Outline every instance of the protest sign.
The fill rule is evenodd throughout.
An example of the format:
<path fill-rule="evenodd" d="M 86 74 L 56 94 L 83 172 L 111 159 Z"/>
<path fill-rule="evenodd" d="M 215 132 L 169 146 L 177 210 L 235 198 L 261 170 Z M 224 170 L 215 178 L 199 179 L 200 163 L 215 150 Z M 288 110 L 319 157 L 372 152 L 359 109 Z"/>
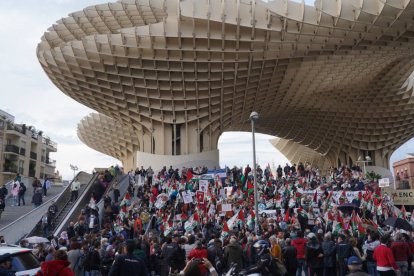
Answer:
<path fill-rule="evenodd" d="M 379 179 L 378 183 L 379 187 L 389 187 L 390 185 L 389 178 L 382 178 L 380 179 Z"/>
<path fill-rule="evenodd" d="M 193 198 L 191 192 L 187 191 L 183 191 L 181 194 L 184 202 L 186 204 L 193 202 Z"/>
<path fill-rule="evenodd" d="M 198 203 L 200 204 L 204 204 L 204 199 L 205 193 L 201 191 L 197 191 L 196 194 L 196 198 Z"/>
<path fill-rule="evenodd" d="M 227 212 L 232 211 L 232 205 L 230 204 L 222 204 L 222 206 L 221 211 L 223 212 Z"/>
<path fill-rule="evenodd" d="M 201 180 L 200 178 L 199 183 L 199 191 L 206 192 L 207 192 L 209 184 L 208 180 Z"/>

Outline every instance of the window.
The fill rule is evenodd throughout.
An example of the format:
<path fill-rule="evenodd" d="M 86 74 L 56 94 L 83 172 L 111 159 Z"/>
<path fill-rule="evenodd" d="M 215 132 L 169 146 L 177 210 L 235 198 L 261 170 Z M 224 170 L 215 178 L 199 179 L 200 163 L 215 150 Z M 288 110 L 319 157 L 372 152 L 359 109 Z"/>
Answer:
<path fill-rule="evenodd" d="M 174 124 L 173 126 L 172 124 L 172 155 L 180 155 L 181 153 L 181 138 L 180 140 L 181 132 L 181 125 Z"/>
<path fill-rule="evenodd" d="M 24 160 L 19 160 L 18 165 L 18 173 L 22 175 L 25 173 L 23 173 L 24 171 Z"/>
<path fill-rule="evenodd" d="M 201 131 L 199 135 L 200 135 L 199 142 L 200 140 L 200 146 L 199 144 L 200 152 L 204 151 L 203 150 L 203 142 L 204 144 L 203 137 L 203 132 Z"/>

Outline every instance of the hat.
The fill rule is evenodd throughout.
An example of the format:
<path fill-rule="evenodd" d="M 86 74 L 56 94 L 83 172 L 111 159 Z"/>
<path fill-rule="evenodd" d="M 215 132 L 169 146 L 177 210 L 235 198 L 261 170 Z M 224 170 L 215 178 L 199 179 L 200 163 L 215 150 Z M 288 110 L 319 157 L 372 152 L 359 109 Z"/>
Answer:
<path fill-rule="evenodd" d="M 311 234 L 310 232 L 307 236 L 307 238 L 311 240 L 315 240 L 316 239 L 316 235 L 315 234 L 311 232 Z"/>
<path fill-rule="evenodd" d="M 0 256 L 0 264 L 5 262 L 7 261 L 11 261 L 11 259 L 12 255 L 9 253 L 7 253 Z"/>
<path fill-rule="evenodd" d="M 356 256 L 350 256 L 352 257 L 348 258 L 348 260 L 347 264 L 350 265 L 357 265 L 362 264 L 362 261 Z"/>

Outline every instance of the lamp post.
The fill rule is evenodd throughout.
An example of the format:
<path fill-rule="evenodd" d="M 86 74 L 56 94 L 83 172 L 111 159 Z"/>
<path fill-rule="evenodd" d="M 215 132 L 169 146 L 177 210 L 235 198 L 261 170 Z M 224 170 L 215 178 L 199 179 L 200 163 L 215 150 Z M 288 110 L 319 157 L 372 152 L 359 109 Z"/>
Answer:
<path fill-rule="evenodd" d="M 357 162 L 359 163 L 363 163 L 364 173 L 364 179 L 366 176 L 366 163 L 372 162 L 371 161 L 371 157 L 367 155 L 366 157 L 365 155 L 365 160 L 362 160 L 362 158 L 360 155 Z"/>
<path fill-rule="evenodd" d="M 259 221 L 258 202 L 258 197 L 257 180 L 256 167 L 257 167 L 256 163 L 256 159 L 255 138 L 255 122 L 259 119 L 259 115 L 257 112 L 253 111 L 250 115 L 249 120 L 250 118 L 252 130 L 252 134 L 253 154 L 253 166 L 254 186 L 254 201 L 255 221 L 255 230 L 256 234 L 259 234 L 259 224 L 258 219 Z"/>
<path fill-rule="evenodd" d="M 74 173 L 74 177 L 72 178 L 75 178 L 75 174 L 77 170 L 79 170 L 77 166 L 75 165 L 70 164 L 71 171 L 72 169 Z"/>

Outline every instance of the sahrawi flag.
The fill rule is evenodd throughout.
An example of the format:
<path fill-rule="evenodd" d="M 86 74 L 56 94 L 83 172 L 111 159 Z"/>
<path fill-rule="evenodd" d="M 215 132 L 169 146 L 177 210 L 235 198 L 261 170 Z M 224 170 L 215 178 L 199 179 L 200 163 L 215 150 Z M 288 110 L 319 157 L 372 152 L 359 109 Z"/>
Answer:
<path fill-rule="evenodd" d="M 357 215 L 354 209 L 351 216 L 351 226 L 354 232 L 360 233 L 359 234 L 359 236 L 367 234 L 366 233 L 365 229 L 362 225 L 362 220 L 359 216 L 358 213 Z"/>
<path fill-rule="evenodd" d="M 342 217 L 341 216 L 339 211 L 337 214 L 336 220 L 334 221 L 333 228 L 333 233 L 338 233 L 342 230 L 344 229 L 344 222 Z"/>

